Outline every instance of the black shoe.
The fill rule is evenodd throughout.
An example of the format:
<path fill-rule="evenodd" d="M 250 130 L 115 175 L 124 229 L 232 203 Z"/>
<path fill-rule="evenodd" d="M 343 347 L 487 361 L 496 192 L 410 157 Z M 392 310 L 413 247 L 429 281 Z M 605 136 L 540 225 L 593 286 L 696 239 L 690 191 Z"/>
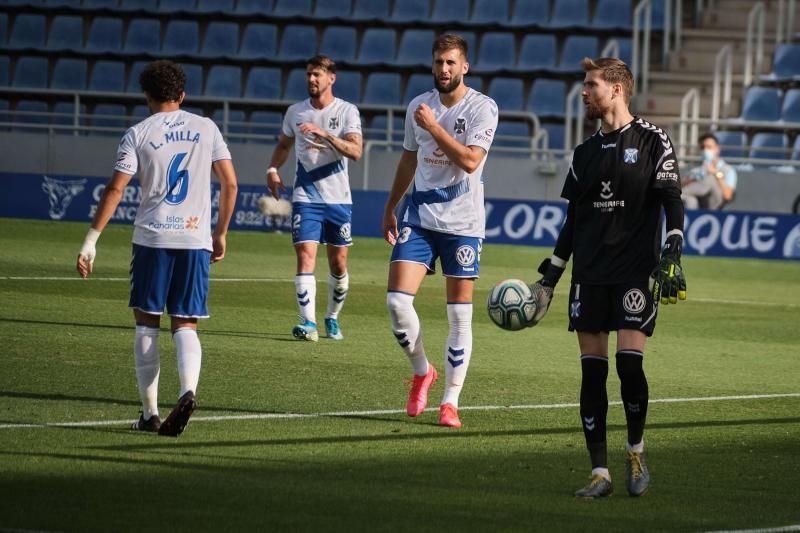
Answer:
<path fill-rule="evenodd" d="M 188 391 L 180 398 L 176 406 L 161 425 L 158 431 L 159 435 L 177 437 L 183 432 L 192 414 L 196 408 L 197 404 L 193 391 Z"/>
<path fill-rule="evenodd" d="M 161 422 L 160 418 L 156 415 L 151 416 L 149 419 L 145 420 L 141 411 L 140 416 L 138 420 L 131 425 L 131 429 L 134 430 L 148 432 L 155 432 L 159 431 L 161 426 Z"/>

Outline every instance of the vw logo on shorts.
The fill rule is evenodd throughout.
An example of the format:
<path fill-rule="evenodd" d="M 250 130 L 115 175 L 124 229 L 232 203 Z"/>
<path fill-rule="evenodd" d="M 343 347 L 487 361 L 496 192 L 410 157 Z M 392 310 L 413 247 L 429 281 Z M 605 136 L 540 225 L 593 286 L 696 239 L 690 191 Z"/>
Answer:
<path fill-rule="evenodd" d="M 457 261 L 461 266 L 466 267 L 471 265 L 475 262 L 476 256 L 475 250 L 471 246 L 467 245 L 463 245 L 458 248 L 456 252 L 455 257 Z"/>
<path fill-rule="evenodd" d="M 626 292 L 623 298 L 623 307 L 626 312 L 632 314 L 636 314 L 640 313 L 644 310 L 646 303 L 646 298 L 642 291 L 638 289 L 631 289 Z"/>
<path fill-rule="evenodd" d="M 339 233 L 340 237 L 346 241 L 352 240 L 351 239 L 351 224 L 349 223 L 344 223 L 340 228 Z"/>

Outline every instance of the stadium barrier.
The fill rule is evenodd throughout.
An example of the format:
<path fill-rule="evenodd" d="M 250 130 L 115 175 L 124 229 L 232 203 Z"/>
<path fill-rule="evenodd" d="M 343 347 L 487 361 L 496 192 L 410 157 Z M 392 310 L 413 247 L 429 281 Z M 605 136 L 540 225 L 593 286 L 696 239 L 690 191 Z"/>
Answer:
<path fill-rule="evenodd" d="M 800 260 L 800 216 L 768 213 L 695 210 L 686 213 L 684 253 L 695 255 Z M 0 173 L 0 182 L 9 193 L 0 198 L 0 217 L 89 222 L 93 216 L 108 179 L 92 177 L 12 173 Z M 521 200 L 486 199 L 487 221 L 486 242 L 550 247 L 554 244 L 566 214 L 566 204 L 562 202 Z M 253 185 L 240 185 L 231 227 L 235 230 L 290 231 L 290 216 L 265 216 L 259 208 L 259 200 L 268 193 L 265 187 Z M 352 234 L 358 236 L 381 237 L 382 215 L 387 193 L 383 191 L 354 191 Z M 111 222 L 131 224 L 135 218 L 141 192 L 137 180 L 132 180 L 126 189 Z M 212 223 L 216 220 L 219 186 L 212 183 Z"/>

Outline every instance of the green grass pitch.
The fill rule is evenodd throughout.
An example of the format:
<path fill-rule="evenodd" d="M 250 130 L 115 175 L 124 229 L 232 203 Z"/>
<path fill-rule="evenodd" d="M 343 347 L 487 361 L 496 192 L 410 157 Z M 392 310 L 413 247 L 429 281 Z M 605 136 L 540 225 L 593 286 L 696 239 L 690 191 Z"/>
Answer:
<path fill-rule="evenodd" d="M 410 368 L 391 333 L 384 300 L 390 247 L 378 239 L 357 238 L 350 256 L 351 289 L 341 320 L 345 341 L 298 342 L 289 334 L 297 316 L 293 296 L 294 256 L 288 234 L 231 233 L 227 259 L 211 268 L 210 320 L 200 323 L 204 355 L 196 416 L 178 440 L 131 432 L 122 421 L 135 419 L 139 408 L 132 357 L 132 316 L 127 307 L 131 226 L 110 226 L 100 239 L 93 280 L 78 281 L 73 262 L 88 225 L 0 218 L 0 530 L 93 531 L 589 531 L 699 531 L 800 525 L 800 262 L 685 257 L 689 300 L 660 310 L 655 336 L 649 341 L 645 359 L 652 400 L 676 400 L 651 404 L 645 436 L 653 486 L 644 498 L 628 498 L 623 483 L 624 414 L 618 404 L 609 409 L 609 457 L 617 493 L 607 501 L 576 501 L 571 493 L 587 481 L 589 470 L 577 408 L 580 373 L 576 338 L 566 330 L 566 281 L 562 282 L 548 317 L 536 328 L 507 333 L 490 324 L 484 303 L 492 283 L 509 276 L 533 281 L 535 266 L 550 250 L 486 244 L 475 300 L 473 359 L 461 400 L 463 429 L 438 428 L 433 410 L 411 420 L 403 413 Z M 429 357 L 441 372 L 447 327 L 442 276 L 427 278 L 416 301 Z M 162 327 L 161 405 L 165 415 L 178 397 L 173 344 Z M 318 316 L 324 311 L 326 266 L 318 264 Z M 619 400 L 618 380 L 612 369 L 609 379 L 609 398 Z M 431 406 L 439 405 L 443 379 L 431 389 Z M 329 414 L 304 417 L 278 417 L 280 413 Z"/>

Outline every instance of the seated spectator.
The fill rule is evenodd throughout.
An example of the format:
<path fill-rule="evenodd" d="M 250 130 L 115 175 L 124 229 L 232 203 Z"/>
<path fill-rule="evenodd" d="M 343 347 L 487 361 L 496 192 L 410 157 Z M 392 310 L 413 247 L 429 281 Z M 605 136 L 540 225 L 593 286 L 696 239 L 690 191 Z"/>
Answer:
<path fill-rule="evenodd" d="M 737 171 L 720 158 L 720 146 L 716 137 L 710 133 L 706 133 L 700 139 L 703 161 L 702 165 L 691 169 L 688 176 L 683 179 L 681 197 L 687 209 L 703 208 L 708 209 L 720 209 L 733 199 L 737 183 Z"/>

